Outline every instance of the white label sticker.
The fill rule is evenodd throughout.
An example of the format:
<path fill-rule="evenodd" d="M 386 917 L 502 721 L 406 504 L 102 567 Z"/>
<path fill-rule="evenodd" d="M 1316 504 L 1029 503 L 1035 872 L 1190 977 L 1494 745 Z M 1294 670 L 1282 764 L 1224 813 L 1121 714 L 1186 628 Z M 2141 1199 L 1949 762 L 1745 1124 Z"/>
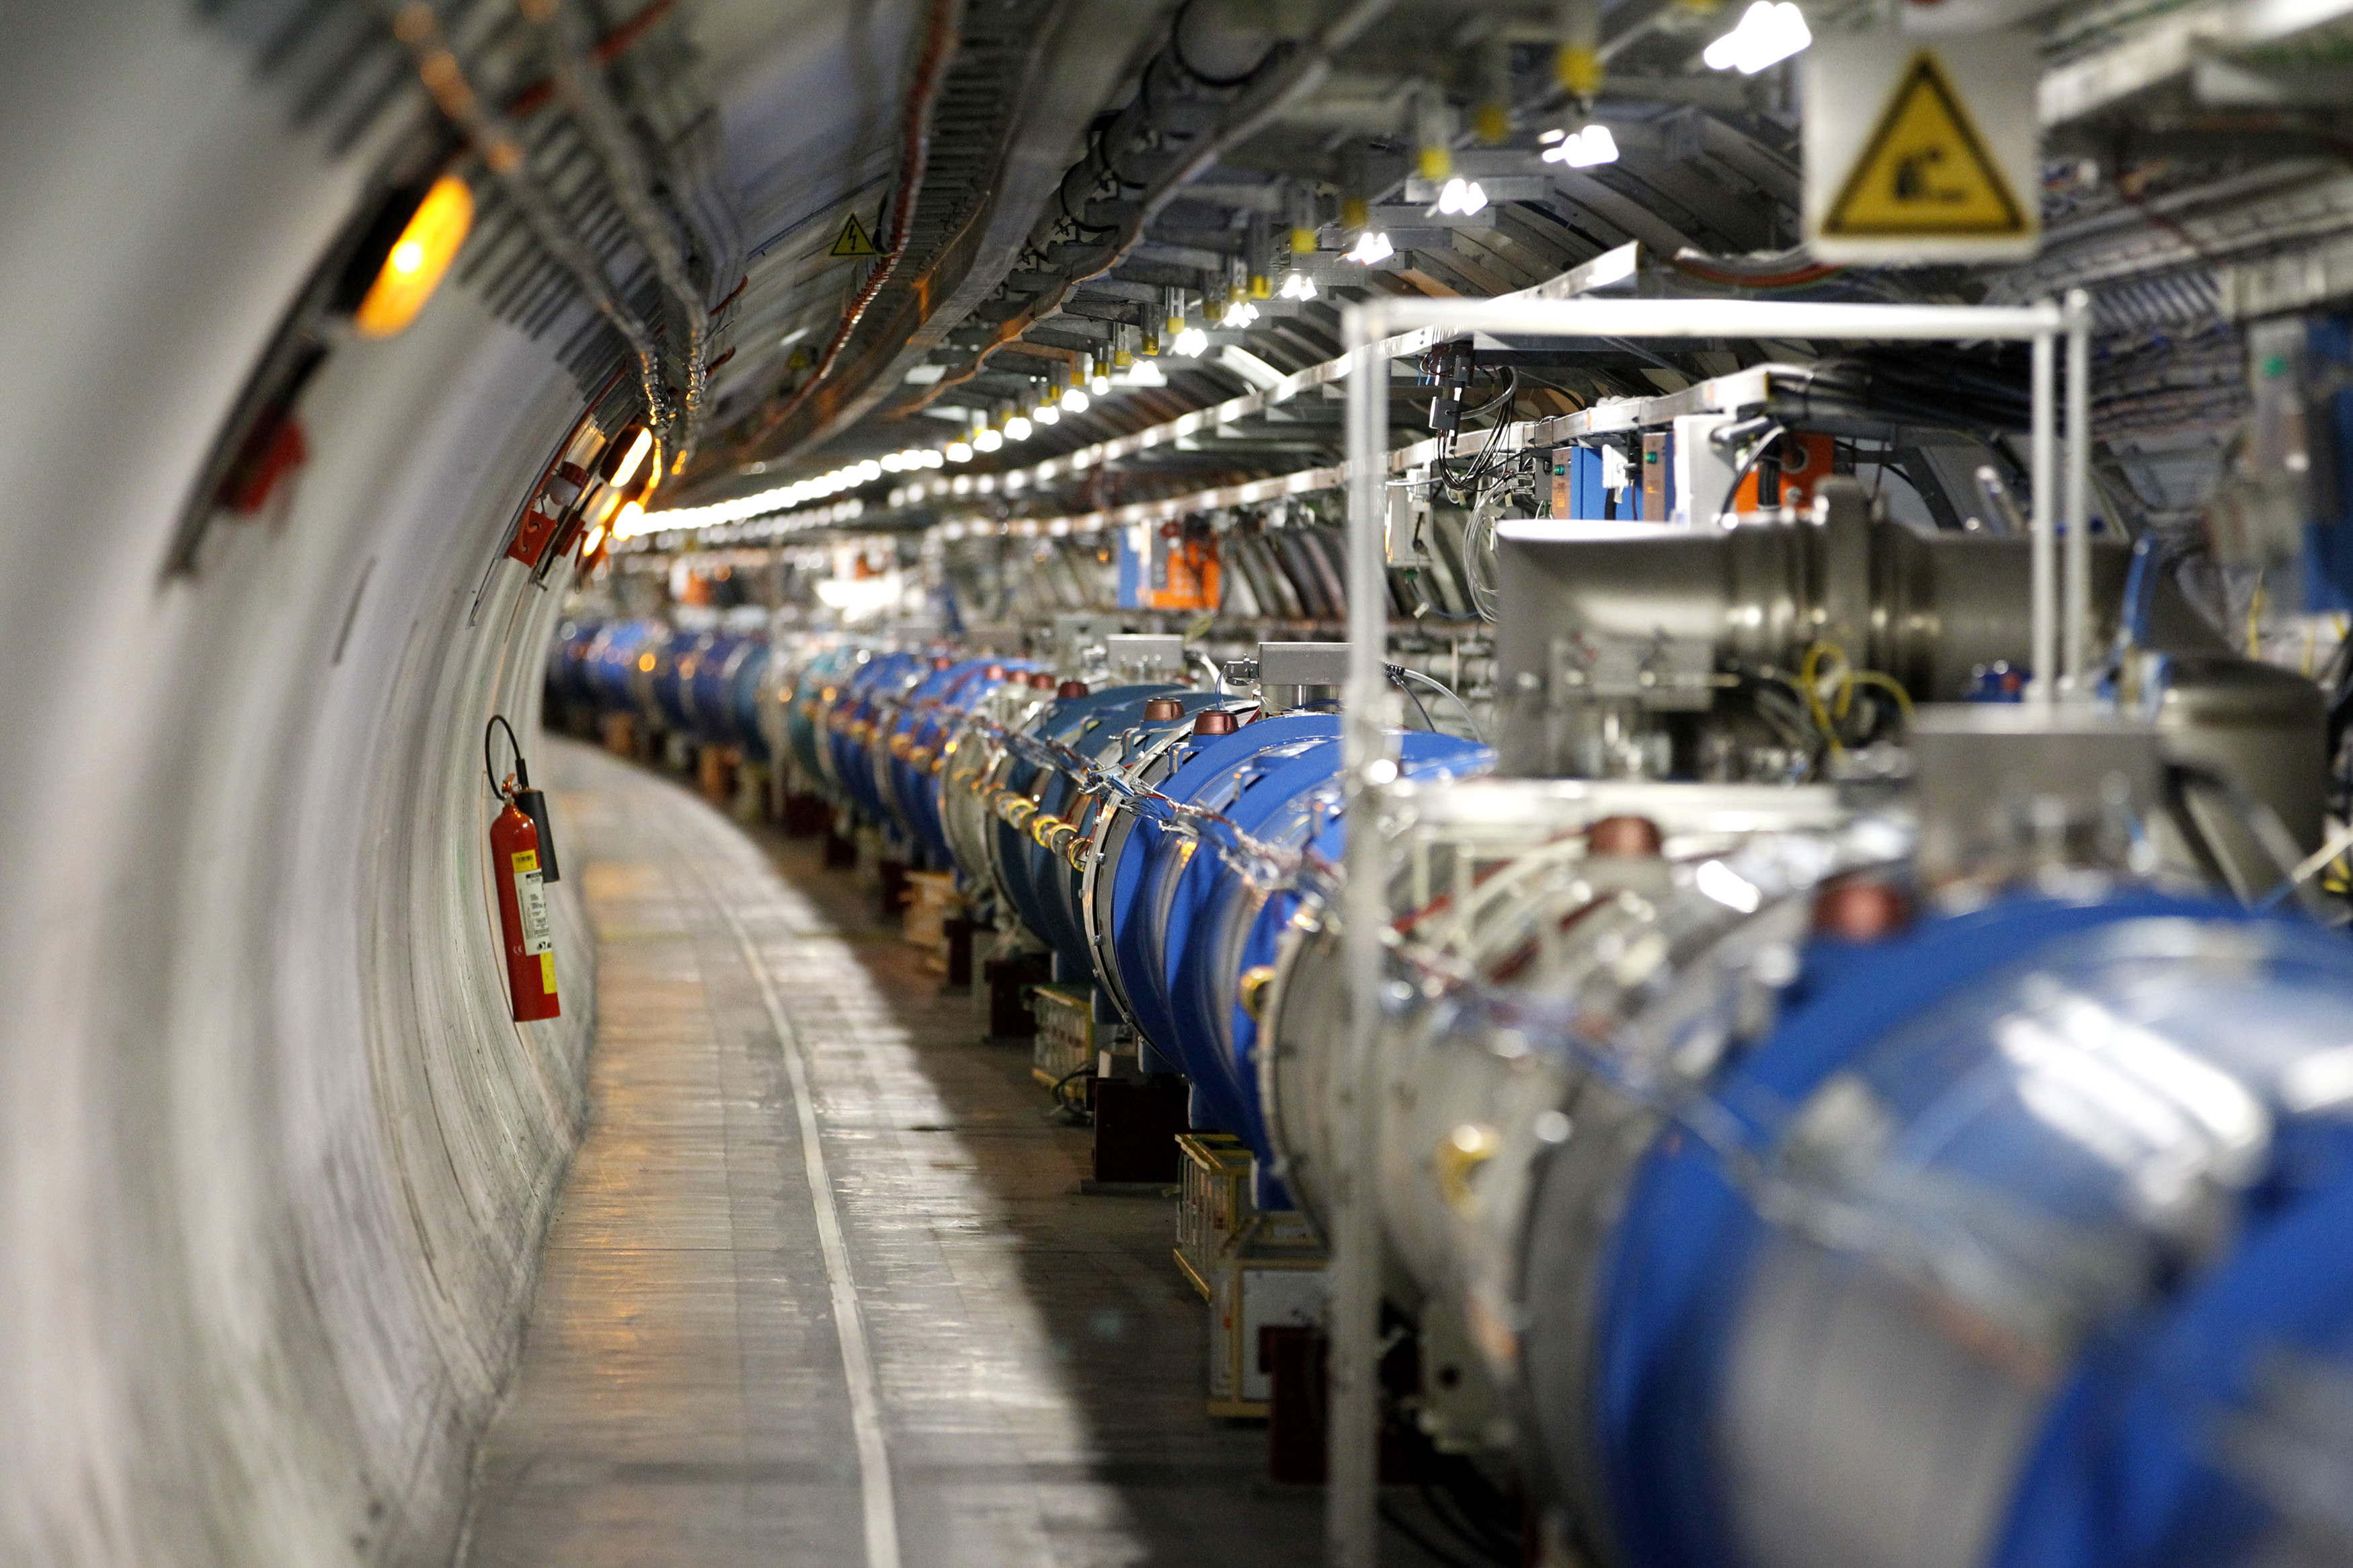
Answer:
<path fill-rule="evenodd" d="M 525 955 L 535 955 L 553 952 L 552 928 L 542 882 L 542 872 L 535 870 L 515 873 L 516 895 L 522 921 Z"/>

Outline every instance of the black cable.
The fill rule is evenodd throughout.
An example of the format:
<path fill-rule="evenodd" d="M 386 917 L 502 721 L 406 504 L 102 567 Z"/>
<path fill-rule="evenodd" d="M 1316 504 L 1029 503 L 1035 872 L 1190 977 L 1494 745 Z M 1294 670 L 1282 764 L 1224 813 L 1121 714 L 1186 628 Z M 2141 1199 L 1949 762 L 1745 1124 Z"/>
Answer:
<path fill-rule="evenodd" d="M 1519 374 L 1516 368 L 1506 367 L 1510 382 L 1504 392 L 1475 412 L 1473 417 L 1500 407 L 1504 409 L 1491 427 L 1488 441 L 1479 458 L 1475 460 L 1469 481 L 1476 504 L 1478 491 L 1483 489 L 1487 478 L 1493 471 L 1493 458 L 1502 432 L 1510 422 L 1511 404 L 1517 396 L 1519 388 Z"/>
<path fill-rule="evenodd" d="M 1428 1480 L 1419 1484 L 1417 1489 L 1427 1510 L 1466 1548 L 1504 1568 L 1515 1568 L 1520 1560 L 1519 1542 L 1469 1503 L 1452 1494 L 1450 1483 L 1441 1480 L 1435 1489 Z"/>
<path fill-rule="evenodd" d="M 492 763 L 491 739 L 494 729 L 504 728 L 515 757 L 515 774 L 518 789 L 527 789 L 529 785 L 527 768 L 522 749 L 511 724 L 501 714 L 493 713 L 486 724 L 483 742 L 485 771 L 494 796 L 503 797 L 504 794 Z"/>
<path fill-rule="evenodd" d="M 1778 424 L 1769 427 L 1752 448 L 1748 457 L 1737 468 L 1715 513 L 1719 518 L 1730 511 L 1741 485 L 1771 447 L 1788 433 L 1786 426 Z"/>
<path fill-rule="evenodd" d="M 1440 1547 L 1406 1521 L 1385 1501 L 1377 1505 L 1380 1517 L 1428 1556 L 1449 1568 L 1479 1568 L 1473 1564 Z"/>
<path fill-rule="evenodd" d="M 1092 1118 L 1092 1110 L 1082 1103 L 1073 1104 L 1064 1091 L 1064 1087 L 1075 1079 L 1092 1074 L 1094 1064 L 1089 1063 L 1057 1079 L 1049 1089 L 1056 1103 L 1047 1114 L 1050 1115 L 1062 1112 Z"/>
<path fill-rule="evenodd" d="M 1485 403 L 1457 415 L 1454 430 L 1443 433 L 1442 447 L 1430 467 L 1440 486 L 1453 490 L 1474 489 L 1480 481 L 1482 467 L 1493 447 L 1497 434 L 1509 420 L 1509 407 L 1490 432 L 1488 446 L 1478 458 L 1474 458 L 1470 475 L 1458 479 L 1451 471 L 1448 449 L 1465 421 L 1483 416 L 1518 395 L 1519 374 L 1515 367 L 1505 366 L 1505 389 Z"/>
<path fill-rule="evenodd" d="M 1426 730 L 1435 733 L 1438 728 L 1417 693 L 1408 683 L 1396 666 L 1384 666 L 1392 684 L 1409 698 L 1421 716 Z"/>
<path fill-rule="evenodd" d="M 1506 1563 L 1516 1565 L 1521 1560 L 1523 1542 L 1517 1531 L 1500 1522 L 1496 1515 L 1513 1510 L 1511 1500 L 1498 1490 L 1476 1466 L 1459 1456 L 1439 1457 L 1434 1471 L 1440 1493 L 1472 1531 L 1482 1537 Z"/>

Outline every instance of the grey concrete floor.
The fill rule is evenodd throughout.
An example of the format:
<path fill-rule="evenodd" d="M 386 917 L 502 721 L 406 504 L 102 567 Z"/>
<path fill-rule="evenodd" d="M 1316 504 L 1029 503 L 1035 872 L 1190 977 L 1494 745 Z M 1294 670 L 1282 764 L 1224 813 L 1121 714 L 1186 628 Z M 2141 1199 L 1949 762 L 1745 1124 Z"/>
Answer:
<path fill-rule="evenodd" d="M 1263 1483 L 1264 1431 L 1213 1423 L 1202 1412 L 1206 1310 L 1172 1265 L 1173 1204 L 1164 1199 L 1081 1197 L 1088 1134 L 1049 1124 L 1023 1050 L 983 1046 L 969 997 L 947 994 L 855 878 L 818 868 L 816 849 L 730 823 L 677 784 L 575 744 L 551 743 L 543 771 L 556 779 L 565 876 L 580 878 L 599 947 L 593 1121 L 553 1220 L 521 1373 L 482 1449 L 465 1561 L 478 1568 L 661 1563 L 889 1566 L 892 1542 L 906 1566 L 1313 1564 L 1319 1557 L 1321 1495 Z M 814 1125 L 847 1279 L 829 1261 L 803 1126 Z M 1397 1541 L 1392 1562 L 1429 1562 Z M 860 1403 L 873 1417 L 861 1451 Z"/>

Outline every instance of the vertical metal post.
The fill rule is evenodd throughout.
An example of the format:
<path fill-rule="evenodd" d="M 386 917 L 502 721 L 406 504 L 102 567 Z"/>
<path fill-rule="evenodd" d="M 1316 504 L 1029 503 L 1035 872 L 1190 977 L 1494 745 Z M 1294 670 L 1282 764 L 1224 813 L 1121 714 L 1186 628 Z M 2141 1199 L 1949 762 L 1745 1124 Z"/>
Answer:
<path fill-rule="evenodd" d="M 2088 499 L 2090 447 L 2090 301 L 2087 292 L 2077 289 L 2067 295 L 2064 309 L 2067 351 L 2064 423 L 2065 437 L 2063 646 L 2066 692 L 2074 700 L 2087 699 L 2091 608 Z"/>
<path fill-rule="evenodd" d="M 2033 703 L 2047 704 L 2054 700 L 2059 672 L 2056 604 L 2056 558 L 2054 527 L 2056 469 L 2054 419 L 2055 339 L 2047 330 L 2032 339 L 2031 384 L 2031 680 L 2028 696 Z"/>
<path fill-rule="evenodd" d="M 1378 1100 L 1373 1074 L 1381 973 L 1380 930 L 1387 921 L 1386 855 L 1374 820 L 1382 784 L 1395 777 L 1384 721 L 1388 599 L 1384 547 L 1388 363 L 1367 347 L 1385 334 L 1384 310 L 1376 301 L 1344 312 L 1343 342 L 1352 356 L 1346 391 L 1348 495 L 1347 611 L 1350 658 L 1345 698 L 1344 750 L 1348 795 L 1344 905 L 1347 1021 L 1346 1055 L 1335 1076 L 1340 1168 L 1335 1172 L 1328 1329 L 1328 1475 L 1326 1499 L 1326 1561 L 1331 1568 L 1375 1568 L 1377 1562 L 1377 1345 L 1381 1234 L 1373 1179 L 1378 1140 Z"/>

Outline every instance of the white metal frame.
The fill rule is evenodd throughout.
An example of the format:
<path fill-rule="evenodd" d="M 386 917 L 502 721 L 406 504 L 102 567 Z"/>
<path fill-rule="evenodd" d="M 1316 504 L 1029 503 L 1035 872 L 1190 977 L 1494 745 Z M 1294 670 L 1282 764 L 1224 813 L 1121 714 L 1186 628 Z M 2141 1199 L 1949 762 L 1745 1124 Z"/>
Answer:
<path fill-rule="evenodd" d="M 1415 329 L 1528 337 L 1814 341 L 2025 341 L 2032 343 L 2031 506 L 2031 702 L 2048 707 L 2063 693 L 2084 696 L 2088 645 L 2089 298 L 2078 289 L 2063 302 L 1998 307 L 1688 300 L 1376 300 L 1350 306 L 1343 314 L 1344 346 L 1349 355 L 1346 425 L 1349 519 L 1347 620 L 1351 651 L 1344 745 L 1351 807 L 1344 908 L 1351 1058 L 1338 1077 L 1346 1099 L 1334 1194 L 1326 1557 L 1334 1568 L 1376 1568 L 1378 1557 L 1377 1502 L 1377 1343 L 1382 1232 L 1371 1181 L 1381 1132 L 1371 1041 L 1382 976 L 1380 932 L 1389 921 L 1385 837 L 1371 816 L 1398 772 L 1388 739 L 1393 704 L 1383 676 L 1388 628 L 1385 549 L 1389 337 Z M 2058 474 L 2055 371 L 2060 339 L 2067 342 L 2065 478 Z M 2063 498 L 2066 527 L 2063 663 L 2062 656 L 2053 500 Z"/>

